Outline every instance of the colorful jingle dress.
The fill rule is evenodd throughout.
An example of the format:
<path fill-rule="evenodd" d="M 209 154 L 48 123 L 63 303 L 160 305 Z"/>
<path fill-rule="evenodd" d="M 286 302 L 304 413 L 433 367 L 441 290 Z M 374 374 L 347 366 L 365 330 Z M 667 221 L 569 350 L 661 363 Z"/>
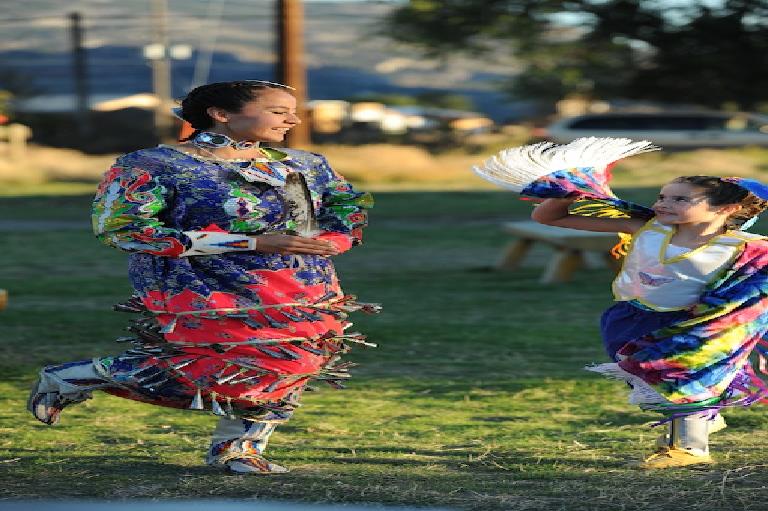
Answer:
<path fill-rule="evenodd" d="M 657 451 L 638 466 L 653 469 L 712 463 L 709 453 L 709 434 L 725 426 L 718 412 L 723 407 L 768 402 L 768 385 L 764 380 L 768 350 L 768 238 L 730 229 L 697 248 L 679 247 L 671 243 L 677 228 L 656 220 L 654 210 L 619 199 L 609 187 L 612 166 L 620 159 L 658 149 L 649 142 L 626 139 L 589 137 L 577 139 L 564 146 L 546 142 L 502 150 L 473 170 L 484 179 L 524 195 L 540 199 L 570 198 L 579 199 L 567 209 L 571 215 L 643 219 L 646 225 L 631 236 L 620 233 L 622 241 L 611 253 L 627 256 L 613 286 L 617 302 L 601 316 L 601 330 L 605 346 L 614 362 L 594 365 L 586 369 L 625 381 L 631 389 L 630 402 L 663 413 L 670 432 L 656 440 Z M 741 178 L 719 178 L 733 183 L 763 200 L 768 200 L 768 186 L 757 181 Z M 756 371 L 750 359 L 756 359 Z"/>
<path fill-rule="evenodd" d="M 48 367 L 42 371 L 43 389 L 56 388 L 65 404 L 86 399 L 94 388 L 132 399 L 175 408 L 207 409 L 228 419 L 287 420 L 301 393 L 309 379 L 322 379 L 337 387 L 347 375 L 347 365 L 338 361 L 351 343 L 368 344 L 361 334 L 348 332 L 347 312 L 358 310 L 376 312 L 376 305 L 358 303 L 341 290 L 330 258 L 313 255 L 284 255 L 260 252 L 246 234 L 293 233 L 295 199 L 286 192 L 286 177 L 299 172 L 319 230 L 313 237 L 331 242 L 342 252 L 359 243 L 371 196 L 357 192 L 317 154 L 293 150 L 264 150 L 266 158 L 254 161 L 207 160 L 164 146 L 126 154 L 106 173 L 93 203 L 93 224 L 96 235 L 106 244 L 129 252 L 129 275 L 136 295 L 117 309 L 140 314 L 128 327 L 134 336 L 118 339 L 134 346 L 119 356 Z"/>

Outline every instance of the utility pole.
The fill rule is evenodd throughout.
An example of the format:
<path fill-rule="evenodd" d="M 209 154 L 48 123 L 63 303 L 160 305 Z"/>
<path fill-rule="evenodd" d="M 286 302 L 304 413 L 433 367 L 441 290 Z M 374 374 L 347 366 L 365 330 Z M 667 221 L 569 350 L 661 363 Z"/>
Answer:
<path fill-rule="evenodd" d="M 153 0 L 152 9 L 152 18 L 153 40 L 151 61 L 154 93 L 158 100 L 154 117 L 156 135 L 162 141 L 168 141 L 172 136 L 173 120 L 170 112 L 171 104 L 171 80 L 167 28 L 168 9 L 167 0 Z"/>
<path fill-rule="evenodd" d="M 76 100 L 75 105 L 75 117 L 78 134 L 85 139 L 90 133 L 89 96 L 85 50 L 83 46 L 83 37 L 82 18 L 79 12 L 73 12 L 69 14 L 70 22 L 70 30 L 74 87 Z"/>
<path fill-rule="evenodd" d="M 277 0 L 277 32 L 278 36 L 277 45 L 278 54 L 277 67 L 277 81 L 295 88 L 292 92 L 297 101 L 297 115 L 302 119 L 303 123 L 291 129 L 287 137 L 286 143 L 287 147 L 304 147 L 310 143 L 310 132 L 306 106 L 307 91 L 305 62 L 303 47 L 303 8 L 301 0 Z"/>

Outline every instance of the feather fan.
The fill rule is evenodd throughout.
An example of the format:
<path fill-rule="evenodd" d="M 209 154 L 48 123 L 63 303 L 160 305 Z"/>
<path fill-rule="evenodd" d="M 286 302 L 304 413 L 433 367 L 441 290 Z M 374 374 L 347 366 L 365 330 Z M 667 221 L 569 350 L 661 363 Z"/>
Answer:
<path fill-rule="evenodd" d="M 610 168 L 612 163 L 627 157 L 660 149 L 647 141 L 634 141 L 623 138 L 604 138 L 590 137 L 577 139 L 565 145 L 558 145 L 551 142 L 545 142 L 506 149 L 486 160 L 482 165 L 473 167 L 473 171 L 482 178 L 497 185 L 523 194 L 541 198 L 553 198 L 577 195 L 585 197 L 601 198 L 614 196 L 607 184 L 610 179 Z"/>
<path fill-rule="evenodd" d="M 303 175 L 298 172 L 290 172 L 286 177 L 285 183 L 283 191 L 287 208 L 288 219 L 294 223 L 293 232 L 299 236 L 312 237 L 318 233 L 318 227 L 310 193 Z"/>

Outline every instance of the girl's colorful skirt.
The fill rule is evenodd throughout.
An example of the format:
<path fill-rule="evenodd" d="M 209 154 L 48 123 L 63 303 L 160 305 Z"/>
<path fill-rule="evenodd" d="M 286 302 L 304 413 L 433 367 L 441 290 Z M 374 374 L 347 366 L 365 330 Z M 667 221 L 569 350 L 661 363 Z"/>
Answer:
<path fill-rule="evenodd" d="M 617 360 L 616 353 L 628 342 L 675 323 L 690 318 L 690 313 L 686 311 L 659 312 L 625 301 L 620 301 L 607 309 L 601 316 L 600 326 L 604 347 L 608 355 L 615 361 Z"/>

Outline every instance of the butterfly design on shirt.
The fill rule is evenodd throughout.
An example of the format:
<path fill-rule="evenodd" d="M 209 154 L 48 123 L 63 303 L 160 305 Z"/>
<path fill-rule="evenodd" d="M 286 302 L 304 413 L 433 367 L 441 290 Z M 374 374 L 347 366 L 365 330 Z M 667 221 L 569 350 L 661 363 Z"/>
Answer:
<path fill-rule="evenodd" d="M 638 273 L 642 284 L 653 287 L 659 287 L 663 285 L 671 282 L 675 280 L 675 279 L 671 277 L 657 276 L 651 275 L 642 271 Z"/>

